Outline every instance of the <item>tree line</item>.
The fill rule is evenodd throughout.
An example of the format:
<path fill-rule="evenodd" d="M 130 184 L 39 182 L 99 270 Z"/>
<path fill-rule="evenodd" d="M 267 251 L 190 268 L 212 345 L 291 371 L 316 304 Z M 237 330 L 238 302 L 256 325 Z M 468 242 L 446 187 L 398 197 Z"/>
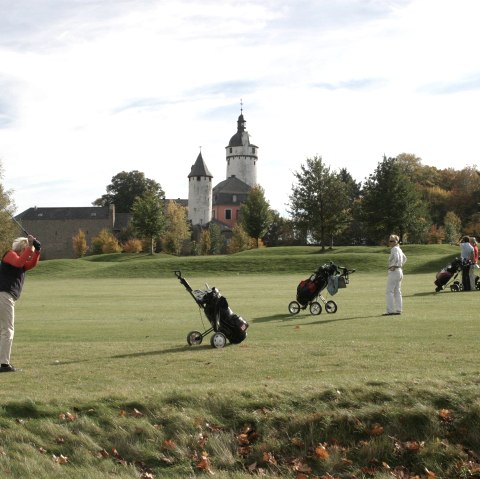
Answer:
<path fill-rule="evenodd" d="M 296 180 L 290 196 L 290 220 L 286 221 L 278 217 L 275 236 L 280 238 L 283 233 L 302 244 L 309 242 L 317 243 L 324 247 L 334 244 L 380 244 L 392 233 L 399 235 L 401 241 L 413 243 L 457 243 L 462 233 L 478 237 L 480 215 L 479 208 L 480 186 L 480 172 L 474 167 L 466 167 L 461 170 L 443 169 L 423 165 L 420 158 L 410 154 L 402 154 L 396 157 L 384 157 L 363 183 L 356 182 L 345 168 L 333 172 L 320 157 L 309 158 L 294 175 Z"/>
<path fill-rule="evenodd" d="M 171 254 L 216 254 L 231 253 L 264 245 L 268 246 L 317 244 L 324 248 L 336 245 L 364 245 L 381 244 L 390 233 L 398 234 L 403 242 L 418 243 L 456 243 L 461 235 L 479 236 L 480 227 L 480 173 L 474 166 L 456 170 L 452 168 L 442 169 L 423 165 L 421 159 L 411 154 L 401 154 L 396 157 L 383 157 L 374 171 L 362 182 L 355 181 L 347 169 L 333 170 L 318 156 L 308 158 L 293 175 L 294 182 L 288 200 L 288 217 L 284 217 L 270 207 L 261 186 L 252 187 L 245 203 L 241 204 L 240 219 L 226 239 L 217 222 L 212 222 L 205 228 L 192 227 L 188 221 L 187 208 L 178 202 L 166 200 L 161 185 L 137 170 L 117 173 L 106 188 L 106 193 L 91 203 L 95 206 L 115 205 L 117 212 L 132 214 L 130 226 L 115 236 L 105 230 L 87 246 L 83 232 L 79 232 L 71 241 L 77 256 L 107 252 L 164 251 Z M 16 227 L 8 217 L 13 211 L 12 191 L 5 191 L 0 181 L 0 216 L 6 216 L 0 236 L 0 245 L 7 245 Z M 0 180 L 2 172 L 0 163 Z"/>

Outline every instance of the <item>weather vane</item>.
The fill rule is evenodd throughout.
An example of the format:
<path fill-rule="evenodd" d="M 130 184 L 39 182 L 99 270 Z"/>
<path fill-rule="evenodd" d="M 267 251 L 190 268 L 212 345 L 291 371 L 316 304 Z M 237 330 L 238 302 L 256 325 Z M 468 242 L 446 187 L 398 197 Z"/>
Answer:
<path fill-rule="evenodd" d="M 243 100 L 241 99 L 240 98 L 241 112 L 243 115 Z"/>

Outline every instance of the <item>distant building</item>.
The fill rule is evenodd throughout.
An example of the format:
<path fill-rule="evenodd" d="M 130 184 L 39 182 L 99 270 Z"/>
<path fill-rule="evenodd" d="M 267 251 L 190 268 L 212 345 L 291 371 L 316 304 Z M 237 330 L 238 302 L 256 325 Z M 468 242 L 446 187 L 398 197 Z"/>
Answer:
<path fill-rule="evenodd" d="M 212 188 L 212 176 L 200 152 L 188 176 L 189 182 L 188 216 L 194 226 L 203 226 L 209 223 L 212 219 L 230 228 L 232 228 L 240 219 L 240 205 L 245 202 L 252 187 L 257 185 L 257 173 L 258 147 L 250 142 L 249 135 L 246 129 L 246 123 L 242 110 L 237 122 L 237 132 L 232 136 L 226 149 L 226 180 L 222 181 Z"/>
<path fill-rule="evenodd" d="M 106 207 L 31 207 L 15 217 L 29 233 L 39 238 L 42 244 L 42 259 L 74 258 L 72 239 L 81 229 L 85 233 L 87 244 L 91 245 L 91 239 L 99 234 L 102 228 L 117 234 L 130 223 L 131 214 L 123 213 L 116 214 L 114 204 Z"/>
<path fill-rule="evenodd" d="M 257 175 L 258 147 L 250 143 L 249 135 L 246 129 L 242 108 L 237 121 L 237 132 L 232 136 L 226 149 L 226 179 L 212 187 L 213 176 L 210 172 L 200 152 L 188 176 L 189 185 L 188 192 L 188 200 L 183 199 L 168 200 L 188 208 L 188 218 L 197 232 L 212 222 L 218 225 L 223 233 L 228 234 L 236 223 L 240 220 L 240 206 L 245 202 L 252 187 L 257 184 Z M 72 239 L 81 229 L 86 235 L 87 244 L 104 229 L 116 234 L 127 228 L 131 220 L 131 214 L 115 212 L 114 204 L 107 207 L 31 207 L 15 217 L 26 230 L 37 236 L 42 243 L 42 259 L 74 258 Z"/>

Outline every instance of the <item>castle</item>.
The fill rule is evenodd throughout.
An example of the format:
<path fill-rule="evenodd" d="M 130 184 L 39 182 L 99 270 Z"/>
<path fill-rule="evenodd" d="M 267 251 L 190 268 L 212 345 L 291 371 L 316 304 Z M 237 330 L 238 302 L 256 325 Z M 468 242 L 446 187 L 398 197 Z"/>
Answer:
<path fill-rule="evenodd" d="M 245 202 L 252 187 L 257 184 L 256 168 L 258 147 L 250 143 L 249 135 L 245 127 L 246 122 L 242 110 L 237 122 L 237 132 L 232 136 L 226 149 L 226 160 L 227 164 L 226 179 L 212 188 L 212 176 L 200 152 L 188 176 L 189 185 L 188 200 L 175 200 L 188 208 L 188 218 L 195 229 L 205 227 L 214 220 L 224 232 L 229 232 L 239 219 L 241 203 Z M 34 232 L 42 241 L 42 259 L 69 258 L 73 257 L 72 238 L 81 228 L 85 233 L 88 244 L 103 228 L 117 234 L 131 223 L 131 213 L 116 213 L 114 205 L 102 207 L 31 207 L 15 217 L 26 230 Z"/>
<path fill-rule="evenodd" d="M 232 136 L 226 149 L 226 179 L 212 188 L 212 182 L 213 176 L 210 172 L 200 152 L 188 176 L 189 183 L 188 200 L 188 218 L 194 226 L 205 226 L 213 220 L 217 221 L 231 228 L 239 221 L 240 206 L 247 198 L 251 188 L 257 185 L 257 177 L 256 166 L 258 158 L 258 147 L 250 142 L 249 135 L 246 129 L 246 122 L 243 115 L 242 107 L 237 122 L 237 132 Z"/>

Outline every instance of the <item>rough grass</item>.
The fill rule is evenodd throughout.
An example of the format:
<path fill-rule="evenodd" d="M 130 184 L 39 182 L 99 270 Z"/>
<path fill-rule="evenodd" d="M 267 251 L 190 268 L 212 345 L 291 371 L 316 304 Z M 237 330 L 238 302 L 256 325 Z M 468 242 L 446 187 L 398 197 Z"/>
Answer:
<path fill-rule="evenodd" d="M 119 478 L 193 478 L 215 473 L 217 477 L 239 479 L 254 476 L 296 478 L 476 478 L 480 448 L 480 422 L 477 306 L 480 292 L 433 294 L 435 272 L 458 253 L 455 247 L 410 247 L 404 285 L 405 315 L 383 318 L 386 249 L 348 248 L 320 254 L 316 248 L 261 250 L 231 257 L 178 259 L 165 256 L 109 256 L 81 260 L 45 262 L 28 274 L 24 295 L 18 302 L 13 362 L 24 371 L 0 376 L 0 477 Z M 218 350 L 211 348 L 207 337 L 201 346 L 188 347 L 185 339 L 188 331 L 205 329 L 198 308 L 171 271 L 180 267 L 194 288 L 202 288 L 204 281 L 221 289 L 235 311 L 250 321 L 249 336 L 244 343 Z M 356 269 L 349 286 L 333 298 L 338 304 L 337 314 L 313 316 L 304 311 L 292 318 L 287 309 L 299 281 L 329 258 Z M 296 267 L 293 272 L 276 271 L 275 267 L 280 261 Z M 225 272 L 225 262 L 233 272 Z"/>

